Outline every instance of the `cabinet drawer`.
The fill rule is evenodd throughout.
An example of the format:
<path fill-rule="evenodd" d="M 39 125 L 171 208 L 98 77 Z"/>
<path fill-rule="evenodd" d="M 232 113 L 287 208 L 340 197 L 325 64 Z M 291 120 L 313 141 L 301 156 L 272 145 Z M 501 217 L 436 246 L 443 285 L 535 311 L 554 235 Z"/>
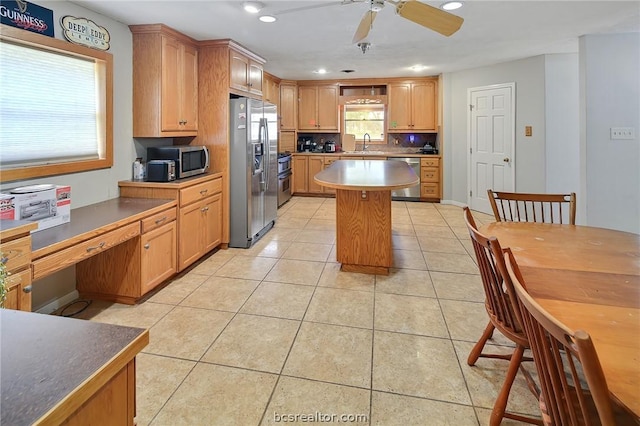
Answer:
<path fill-rule="evenodd" d="M 141 222 L 141 233 L 143 234 L 171 222 L 175 220 L 177 215 L 177 210 L 175 207 L 144 219 Z"/>
<path fill-rule="evenodd" d="M 33 262 L 33 279 L 36 280 L 57 271 L 79 262 L 85 259 L 105 251 L 112 247 L 137 236 L 140 234 L 140 222 L 136 222 L 109 232 L 97 237 L 43 257 Z M 121 268 L 121 265 L 114 265 L 115 268 Z"/>
<path fill-rule="evenodd" d="M 5 258 L 7 259 L 6 264 L 7 270 L 10 271 L 18 270 L 28 265 L 31 261 L 31 237 L 28 236 L 4 243 L 0 246 L 0 250 Z"/>
<path fill-rule="evenodd" d="M 439 168 L 427 167 L 422 167 L 421 170 L 421 182 L 438 182 L 439 180 Z"/>
<path fill-rule="evenodd" d="M 440 198 L 440 194 L 439 185 L 438 183 L 425 183 L 421 184 L 421 197 L 426 198 Z"/>
<path fill-rule="evenodd" d="M 334 162 L 341 159 L 340 157 L 333 157 L 329 158 L 325 157 L 324 159 L 324 163 L 325 167 L 329 166 L 330 165 Z"/>
<path fill-rule="evenodd" d="M 192 187 L 186 188 L 180 191 L 180 207 L 190 204 L 194 202 L 222 191 L 222 178 L 218 178 L 211 181 L 199 184 Z"/>
<path fill-rule="evenodd" d="M 439 167 L 439 158 L 422 158 L 421 161 L 421 167 Z"/>

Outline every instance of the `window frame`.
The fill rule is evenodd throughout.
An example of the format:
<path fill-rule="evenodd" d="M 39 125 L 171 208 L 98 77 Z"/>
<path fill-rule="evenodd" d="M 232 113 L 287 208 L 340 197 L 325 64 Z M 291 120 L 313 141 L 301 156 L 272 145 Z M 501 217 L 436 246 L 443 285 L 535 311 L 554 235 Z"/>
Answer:
<path fill-rule="evenodd" d="M 360 107 L 364 107 L 365 110 L 367 106 L 378 107 L 382 107 L 383 113 L 383 120 L 381 120 L 383 124 L 383 136 L 381 140 L 371 140 L 370 144 L 375 144 L 380 145 L 387 144 L 387 130 L 388 110 L 387 105 L 383 103 L 384 104 L 355 104 L 343 105 L 341 109 L 342 116 L 341 118 L 341 122 L 343 130 L 343 134 L 348 133 L 346 129 L 346 117 L 347 107 L 355 108 Z M 356 138 L 356 142 L 363 143 L 363 139 Z"/>
<path fill-rule="evenodd" d="M 55 53 L 74 56 L 94 61 L 98 68 L 98 73 L 103 83 L 103 90 L 100 94 L 105 113 L 104 130 L 104 154 L 102 158 L 87 160 L 80 160 L 42 165 L 37 165 L 4 169 L 0 169 L 0 182 L 5 182 L 95 170 L 108 168 L 113 166 L 113 55 L 109 53 L 74 44 L 58 39 L 0 24 L 0 39 L 20 45 L 29 46 Z"/>

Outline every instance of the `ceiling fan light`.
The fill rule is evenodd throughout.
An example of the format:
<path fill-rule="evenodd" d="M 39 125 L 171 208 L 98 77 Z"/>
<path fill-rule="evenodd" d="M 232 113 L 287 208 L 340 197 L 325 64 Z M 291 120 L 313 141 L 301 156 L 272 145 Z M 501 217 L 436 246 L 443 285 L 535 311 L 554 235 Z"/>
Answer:
<path fill-rule="evenodd" d="M 449 11 L 450 10 L 454 10 L 458 9 L 462 7 L 463 3 L 459 1 L 450 1 L 443 3 L 440 7 L 441 9 Z"/>
<path fill-rule="evenodd" d="M 264 6 L 264 4 L 260 2 L 256 2 L 252 1 L 250 2 L 245 2 L 243 3 L 243 7 L 246 12 L 253 13 L 258 13 Z"/>
<path fill-rule="evenodd" d="M 276 21 L 277 19 L 276 17 L 269 15 L 263 15 L 259 17 L 259 20 L 266 23 L 271 23 Z"/>

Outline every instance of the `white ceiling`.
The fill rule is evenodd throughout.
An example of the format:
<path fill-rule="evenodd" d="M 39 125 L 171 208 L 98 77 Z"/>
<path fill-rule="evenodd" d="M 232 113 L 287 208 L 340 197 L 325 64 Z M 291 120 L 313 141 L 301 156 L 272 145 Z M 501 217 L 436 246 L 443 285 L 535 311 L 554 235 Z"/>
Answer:
<path fill-rule="evenodd" d="M 467 0 L 462 8 L 453 12 L 465 20 L 460 30 L 448 38 L 405 19 L 395 13 L 395 7 L 389 2 L 378 14 L 368 38 L 371 48 L 364 54 L 351 41 L 362 16 L 369 8 L 369 0 L 343 5 L 341 1 L 296 1 L 262 0 L 264 13 L 278 16 L 277 22 L 269 24 L 258 21 L 257 16 L 244 12 L 241 1 L 98 0 L 74 0 L 75 3 L 127 24 L 163 23 L 198 40 L 230 38 L 267 59 L 265 69 L 280 78 L 297 80 L 390 77 L 400 77 L 416 75 L 435 75 L 544 54 L 578 52 L 578 37 L 588 34 L 640 32 L 640 0 L 626 1 L 499 1 Z M 417 74 L 407 68 L 418 63 L 429 67 Z M 323 75 L 313 74 L 317 68 L 326 68 L 330 73 Z M 442 2 L 424 1 L 433 6 L 439 6 Z M 352 68 L 354 73 L 346 74 L 339 71 Z"/>

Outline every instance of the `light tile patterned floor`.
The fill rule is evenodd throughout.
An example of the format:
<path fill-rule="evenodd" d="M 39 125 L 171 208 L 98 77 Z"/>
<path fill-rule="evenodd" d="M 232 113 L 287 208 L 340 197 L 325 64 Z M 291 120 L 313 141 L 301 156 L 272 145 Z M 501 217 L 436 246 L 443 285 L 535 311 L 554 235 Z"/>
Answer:
<path fill-rule="evenodd" d="M 335 260 L 335 199 L 295 197 L 279 210 L 276 226 L 249 250 L 224 249 L 207 256 L 135 307 L 96 301 L 79 316 L 96 321 L 150 328 L 150 343 L 137 358 L 137 425 L 262 425 L 292 422 L 292 416 L 314 415 L 319 423 L 341 422 L 362 425 L 486 425 L 506 370 L 506 361 L 481 359 L 474 368 L 466 365 L 467 354 L 487 324 L 483 291 L 460 208 L 441 204 L 393 202 L 394 268 L 388 277 L 341 272 Z M 520 377 L 511 392 L 510 411 L 539 415 L 537 403 Z M 496 331 L 493 342 L 497 351 L 509 351 L 510 342 Z M 492 217 L 476 212 L 476 222 L 492 221 Z"/>

